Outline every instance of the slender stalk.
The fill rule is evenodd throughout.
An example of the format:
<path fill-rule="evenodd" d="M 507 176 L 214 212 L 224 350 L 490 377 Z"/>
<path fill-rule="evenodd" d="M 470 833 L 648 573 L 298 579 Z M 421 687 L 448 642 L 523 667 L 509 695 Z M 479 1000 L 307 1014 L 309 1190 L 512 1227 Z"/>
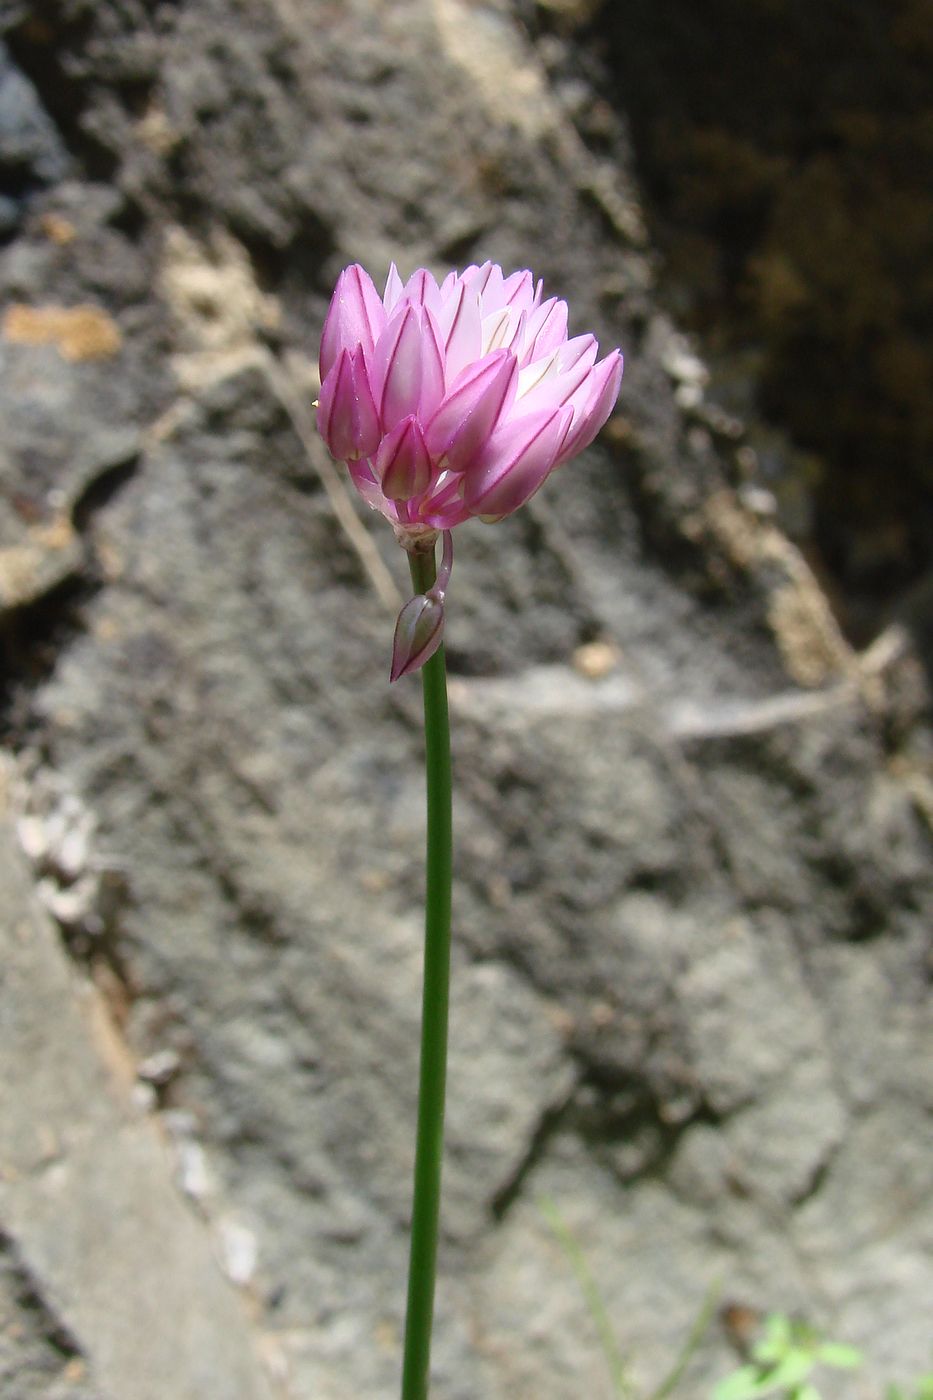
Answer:
<path fill-rule="evenodd" d="M 428 1395 L 440 1199 L 448 1032 L 452 850 L 452 804 L 449 726 L 444 648 L 442 644 L 422 669 L 424 707 L 427 802 L 426 911 L 419 1097 L 402 1392 L 402 1400 L 425 1400 Z M 435 551 L 408 554 L 415 593 L 425 593 L 436 579 Z"/>
<path fill-rule="evenodd" d="M 708 1331 L 716 1310 L 721 1290 L 718 1282 L 712 1285 L 705 1296 L 702 1306 L 679 1353 L 675 1359 L 670 1371 L 658 1387 L 649 1395 L 648 1400 L 666 1400 L 678 1386 L 692 1358 Z"/>
<path fill-rule="evenodd" d="M 553 1200 L 545 1196 L 540 1202 L 540 1208 L 572 1268 L 598 1335 L 600 1346 L 610 1372 L 613 1394 L 616 1400 L 632 1400 L 636 1391 L 627 1376 L 626 1361 L 620 1350 L 608 1312 L 598 1286 L 589 1267 L 584 1253 L 573 1233 L 564 1220 Z"/>

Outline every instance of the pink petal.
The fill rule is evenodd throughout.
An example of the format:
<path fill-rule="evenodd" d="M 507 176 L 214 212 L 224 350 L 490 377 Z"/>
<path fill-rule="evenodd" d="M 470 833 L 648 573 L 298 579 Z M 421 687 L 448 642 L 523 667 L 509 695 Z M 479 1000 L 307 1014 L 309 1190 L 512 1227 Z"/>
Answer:
<path fill-rule="evenodd" d="M 479 300 L 462 279 L 452 294 L 442 305 L 438 320 L 445 351 L 447 384 L 452 384 L 456 377 L 470 364 L 479 359 L 482 353 L 482 336 Z"/>
<path fill-rule="evenodd" d="M 526 365 L 539 358 L 543 357 L 566 340 L 568 319 L 568 309 L 566 303 L 555 298 L 551 298 L 542 303 L 533 311 L 526 324 L 524 341 L 525 349 L 521 365 Z"/>
<path fill-rule="evenodd" d="M 318 407 L 318 428 L 332 454 L 337 460 L 350 461 L 367 456 L 376 450 L 382 435 L 361 347 L 357 348 L 352 354 L 345 349 L 341 350 L 336 363 L 322 385 Z"/>
<path fill-rule="evenodd" d="M 470 465 L 494 429 L 514 396 L 517 379 L 517 362 L 509 350 L 499 350 L 470 366 L 460 375 L 440 405 L 427 427 L 425 438 L 430 455 L 444 467 L 456 471 L 464 470 Z"/>
<path fill-rule="evenodd" d="M 483 353 L 488 354 L 497 349 L 511 348 L 522 343 L 527 316 L 526 312 L 516 307 L 505 306 L 484 318 L 482 325 Z"/>
<path fill-rule="evenodd" d="M 550 355 L 534 361 L 520 370 L 517 391 L 517 399 L 522 400 L 533 390 L 543 383 L 556 379 L 559 373 L 558 359 L 559 351 L 553 351 Z"/>
<path fill-rule="evenodd" d="M 442 397 L 444 385 L 444 365 L 436 323 L 430 313 L 404 302 L 401 309 L 395 313 L 376 345 L 373 357 L 373 387 L 384 429 L 388 431 L 402 419 L 413 414 L 425 418 L 433 412 Z"/>
<path fill-rule="evenodd" d="M 375 470 L 387 499 L 402 501 L 419 496 L 427 489 L 431 479 L 431 463 L 420 425 L 414 416 L 402 420 L 380 444 L 375 460 Z"/>
<path fill-rule="evenodd" d="M 524 392 L 519 401 L 522 413 L 536 409 L 555 408 L 570 402 L 581 387 L 586 385 L 593 373 L 592 365 L 598 351 L 596 339 L 590 336 L 590 343 L 579 352 L 570 367 L 561 372 L 547 371 L 538 382 Z M 560 366 L 560 350 L 556 354 L 556 366 Z"/>
<path fill-rule="evenodd" d="M 534 298 L 534 283 L 532 273 L 527 270 L 514 272 L 504 280 L 502 290 L 505 304 L 515 306 L 520 310 L 533 310 Z"/>
<path fill-rule="evenodd" d="M 446 381 L 445 356 L 444 341 L 436 318 L 429 307 L 425 307 L 423 314 L 424 333 L 423 380 L 420 417 L 425 422 L 435 410 L 443 397 Z"/>
<path fill-rule="evenodd" d="M 570 402 L 573 412 L 572 423 L 559 449 L 558 464 L 562 464 L 582 451 L 592 442 L 609 417 L 617 401 L 623 370 L 623 358 L 619 350 L 614 350 L 591 371 L 589 379 L 578 392 L 579 403 Z"/>
<path fill-rule="evenodd" d="M 496 264 L 485 264 L 482 270 L 483 276 L 477 279 L 477 287 L 485 315 L 503 305 L 505 300 L 503 290 L 504 280 L 501 267 Z"/>
<path fill-rule="evenodd" d="M 598 355 L 598 343 L 595 336 L 591 334 L 586 334 L 569 340 L 559 347 L 557 353 L 559 370 L 564 371 L 569 370 L 585 359 L 588 367 L 592 367 Z"/>
<path fill-rule="evenodd" d="M 440 309 L 441 303 L 439 290 L 436 281 L 431 273 L 426 269 L 422 268 L 415 271 L 411 276 L 405 286 L 403 295 L 411 304 L 428 306 L 436 315 Z"/>
<path fill-rule="evenodd" d="M 384 309 L 387 315 L 391 314 L 403 292 L 403 286 L 394 260 L 390 265 L 383 298 Z"/>
<path fill-rule="evenodd" d="M 476 468 L 466 474 L 464 500 L 472 514 L 499 518 L 514 511 L 538 489 L 550 471 L 571 415 L 569 408 L 534 413 L 505 423 L 491 437 Z"/>
<path fill-rule="evenodd" d="M 367 355 L 371 354 L 375 343 L 385 326 L 385 313 L 382 303 L 368 274 L 359 265 L 354 264 L 344 270 L 339 276 L 323 328 L 320 349 L 320 373 L 322 381 L 328 376 L 342 350 L 353 350 L 361 345 Z"/>
<path fill-rule="evenodd" d="M 424 497 L 418 506 L 418 515 L 422 519 L 444 510 L 453 503 L 462 500 L 463 480 L 462 474 L 446 471 L 441 472 L 430 494 Z"/>
<path fill-rule="evenodd" d="M 351 461 L 347 464 L 351 478 L 356 488 L 363 499 L 371 508 L 378 511 L 388 518 L 394 520 L 397 515 L 397 508 L 394 503 L 386 500 L 379 486 L 374 479 L 370 463 L 365 458 L 358 461 Z"/>
<path fill-rule="evenodd" d="M 468 287 L 471 292 L 482 298 L 493 272 L 494 266 L 489 260 L 480 266 L 472 265 L 461 274 L 461 279 Z"/>

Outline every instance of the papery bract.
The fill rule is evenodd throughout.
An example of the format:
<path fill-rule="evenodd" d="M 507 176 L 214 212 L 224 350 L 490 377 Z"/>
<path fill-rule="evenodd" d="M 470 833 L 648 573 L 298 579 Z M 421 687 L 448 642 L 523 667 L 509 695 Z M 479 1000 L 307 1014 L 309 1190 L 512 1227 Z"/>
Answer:
<path fill-rule="evenodd" d="M 431 594 L 414 596 L 402 609 L 397 620 L 394 638 L 390 680 L 394 682 L 402 676 L 420 668 L 437 650 L 443 637 L 444 617 L 443 599 Z"/>

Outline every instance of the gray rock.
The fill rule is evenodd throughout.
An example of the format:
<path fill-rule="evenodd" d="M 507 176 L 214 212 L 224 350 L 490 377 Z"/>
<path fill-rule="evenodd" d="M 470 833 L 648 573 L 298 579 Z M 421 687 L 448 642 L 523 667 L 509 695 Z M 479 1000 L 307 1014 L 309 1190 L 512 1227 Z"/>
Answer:
<path fill-rule="evenodd" d="M 377 1398 L 395 1390 L 403 1312 L 421 973 L 422 786 L 417 685 L 386 685 L 393 615 L 407 582 L 390 530 L 356 506 L 307 429 L 319 322 L 340 264 L 496 259 L 535 266 L 628 361 L 621 408 L 601 440 L 511 521 L 459 530 L 449 618 L 458 832 L 451 1083 L 436 1351 L 436 1400 L 609 1393 L 606 1361 L 570 1265 L 539 1203 L 551 1198 L 584 1254 L 642 1389 L 659 1382 L 717 1279 L 728 1303 L 797 1311 L 866 1351 L 865 1396 L 927 1365 L 930 1201 L 921 1191 L 930 1025 L 924 1000 L 933 894 L 923 701 L 906 715 L 887 666 L 852 654 L 809 570 L 772 521 L 736 493 L 735 440 L 704 406 L 702 364 L 658 304 L 625 132 L 611 118 L 599 154 L 581 139 L 512 7 L 433 0 L 336 6 L 312 20 L 290 4 L 192 2 L 183 8 L 93 5 L 69 55 L 88 141 L 82 178 L 41 196 L 75 231 L 66 249 L 30 228 L 0 255 L 0 284 L 14 301 L 101 308 L 120 332 L 110 357 L 70 361 L 57 344 L 4 343 L 1 554 L 33 543 L 51 503 L 71 532 L 68 606 L 43 574 L 11 607 L 9 737 L 91 812 L 85 863 L 120 874 L 98 937 L 55 950 L 55 1008 L 24 978 L 21 1003 L 34 1026 L 78 1016 L 90 972 L 121 1009 L 120 1052 L 142 1071 L 130 1108 L 54 1075 L 36 1091 L 28 1122 L 53 1107 L 102 1154 L 105 1150 L 130 1231 L 92 1291 L 71 1230 L 94 1234 L 102 1203 L 79 1153 L 28 1200 L 4 1184 L 0 1220 L 48 1317 L 67 1322 L 86 1385 L 108 1394 L 110 1359 L 138 1338 L 116 1305 L 141 1293 L 183 1300 L 197 1276 L 199 1326 L 247 1381 L 199 1380 L 200 1351 L 177 1346 L 163 1397 L 259 1394 L 251 1345 L 285 1396 Z M 717 1321 L 695 1357 L 683 1393 L 700 1395 L 736 1358 Z M 19 1360 L 24 1400 L 45 1393 L 48 1323 L 31 1323 Z M 206 1231 L 251 1302 L 248 1320 L 204 1258 Z M 7 1016 L 0 1029 L 19 1077 L 24 1053 Z M 173 1269 L 167 1229 L 199 1263 Z M 158 1124 L 172 1137 L 174 1158 L 152 1148 Z"/>
<path fill-rule="evenodd" d="M 262 1397 L 269 1394 L 243 1325 L 246 1312 L 220 1274 L 204 1223 L 186 1208 L 171 1182 L 172 1166 L 156 1123 L 131 1110 L 132 1067 L 103 1002 L 74 968 L 30 889 L 25 864 L 16 860 L 8 817 L 10 774 L 5 770 L 0 876 L 7 904 L 3 929 L 4 1009 L 0 1039 L 0 1068 L 5 1088 L 0 1104 L 0 1213 L 4 1235 L 2 1286 L 6 1338 L 1 1363 L 13 1395 L 53 1394 L 69 1400 L 95 1395 L 134 1398 L 217 1396 Z M 11 1329 L 19 1328 L 22 1347 L 12 1347 Z"/>
<path fill-rule="evenodd" d="M 67 154 L 57 130 L 43 106 L 34 86 L 12 61 L 6 45 L 0 41 L 0 169 L 5 180 L 17 182 L 21 187 L 49 185 L 64 178 L 68 165 Z"/>

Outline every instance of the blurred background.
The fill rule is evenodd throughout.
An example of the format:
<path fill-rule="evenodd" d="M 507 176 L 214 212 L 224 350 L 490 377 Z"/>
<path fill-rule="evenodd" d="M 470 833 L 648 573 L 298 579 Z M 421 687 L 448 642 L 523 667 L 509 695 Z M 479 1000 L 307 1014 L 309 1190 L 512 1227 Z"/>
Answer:
<path fill-rule="evenodd" d="M 620 1395 L 579 1263 L 597 1285 L 635 1396 L 654 1395 L 709 1298 L 712 1313 L 675 1394 L 698 1400 L 743 1359 L 761 1317 L 782 1311 L 862 1349 L 860 1369 L 820 1381 L 825 1400 L 877 1400 L 932 1368 L 933 1264 L 930 975 L 933 904 L 931 237 L 933 13 L 928 0 L 713 0 L 705 6 L 618 0 L 2 0 L 0 33 L 0 1393 L 14 1400 L 374 1400 L 395 1394 L 403 1310 L 420 990 L 423 784 L 418 685 L 386 683 L 392 630 L 408 571 L 387 525 L 362 507 L 314 434 L 317 339 L 336 274 L 357 260 L 375 276 L 491 260 L 532 270 L 627 364 L 618 408 L 597 443 L 501 526 L 462 526 L 447 624 L 457 792 L 451 1080 L 434 1394 L 438 1400 L 559 1400 Z"/>

